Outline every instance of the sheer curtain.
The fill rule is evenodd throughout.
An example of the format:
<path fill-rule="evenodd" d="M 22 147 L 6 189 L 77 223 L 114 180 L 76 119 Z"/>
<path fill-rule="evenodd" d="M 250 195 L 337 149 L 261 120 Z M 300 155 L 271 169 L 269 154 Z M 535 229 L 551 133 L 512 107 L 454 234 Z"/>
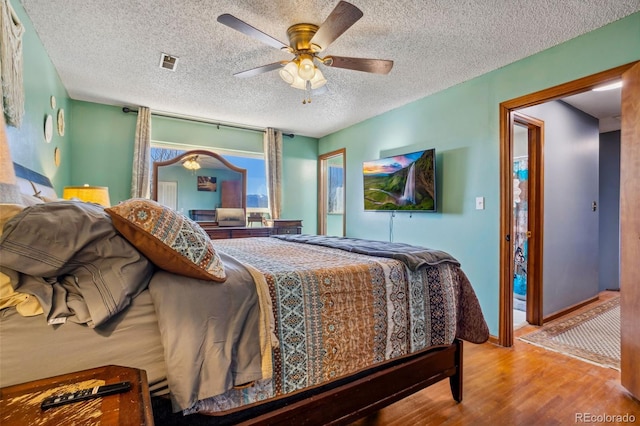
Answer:
<path fill-rule="evenodd" d="M 264 137 L 264 149 L 266 162 L 267 184 L 269 203 L 270 214 L 272 219 L 279 219 L 281 211 L 282 191 L 282 132 L 271 128 L 267 128 Z"/>
<path fill-rule="evenodd" d="M 131 198 L 149 198 L 150 194 L 150 166 L 149 168 L 150 154 L 151 124 L 151 113 L 149 107 L 139 107 L 137 121 L 134 150 L 133 163 L 131 193 Z"/>

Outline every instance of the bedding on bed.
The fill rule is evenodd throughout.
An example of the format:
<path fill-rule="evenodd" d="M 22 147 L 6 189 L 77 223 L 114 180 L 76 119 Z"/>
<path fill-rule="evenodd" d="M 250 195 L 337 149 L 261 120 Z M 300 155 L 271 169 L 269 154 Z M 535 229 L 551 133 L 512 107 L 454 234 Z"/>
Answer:
<path fill-rule="evenodd" d="M 111 219 L 101 206 L 73 201 L 63 201 L 30 206 L 8 221 L 0 238 L 0 269 L 6 272 L 14 289 L 37 296 L 46 314 L 23 319 L 14 308 L 1 310 L 1 386 L 62 373 L 46 363 L 46 356 L 66 357 L 63 372 L 112 363 L 146 369 L 151 381 L 169 384 L 174 411 L 218 413 L 333 381 L 382 363 L 438 345 L 450 345 L 456 337 L 478 343 L 486 341 L 489 333 L 473 289 L 455 259 L 443 252 L 404 245 L 390 245 L 362 240 L 301 236 L 297 242 L 277 238 L 215 239 L 214 246 L 224 265 L 226 282 L 205 281 L 155 269 L 152 263 L 115 230 Z M 29 376 L 24 369 L 35 364 L 36 377 Z"/>
<path fill-rule="evenodd" d="M 362 370 L 377 364 L 434 346 L 451 344 L 456 336 L 477 343 L 488 340 L 488 329 L 471 285 L 456 260 L 445 254 L 438 255 L 432 265 L 424 264 L 414 271 L 401 261 L 386 257 L 370 256 L 320 245 L 301 244 L 274 238 L 249 238 L 243 239 L 215 240 L 218 252 L 232 257 L 264 274 L 273 304 L 276 336 L 281 344 L 273 350 L 273 378 L 259 381 L 244 389 L 233 389 L 217 396 L 200 401 L 185 413 L 198 412 L 217 413 L 328 382 Z"/>
<path fill-rule="evenodd" d="M 167 364 L 169 384 L 174 411 L 189 409 L 200 399 L 221 394 L 237 386 L 270 377 L 270 370 L 264 372 L 262 366 L 263 348 L 259 323 L 262 319 L 258 293 L 251 274 L 236 260 L 222 254 L 227 278 L 225 283 L 214 283 L 160 271 L 155 274 L 148 286 L 155 306 Z M 270 344 L 266 349 L 271 350 Z"/>
<path fill-rule="evenodd" d="M 261 284 L 248 269 L 232 258 L 225 257 L 227 282 L 202 280 L 155 269 L 150 261 L 116 231 L 109 215 L 98 205 L 74 201 L 63 201 L 34 205 L 23 210 L 7 222 L 0 237 L 0 266 L 14 289 L 35 296 L 42 306 L 44 315 L 22 318 L 15 307 L 1 310 L 1 365 L 0 387 L 86 368 L 114 363 L 148 370 L 150 380 L 160 383 L 166 378 L 176 410 L 191 407 L 197 399 L 222 393 L 236 386 L 271 376 L 271 340 L 269 331 L 273 323 L 266 290 L 257 291 L 256 285 Z M 48 356 L 66 359 L 49 364 Z"/>
<path fill-rule="evenodd" d="M 411 270 L 416 270 L 421 267 L 428 265 L 433 266 L 443 263 L 450 263 L 459 266 L 459 262 L 449 254 L 443 251 L 403 243 L 378 241 L 344 237 L 340 237 L 321 235 L 295 234 L 288 235 L 275 235 L 272 237 L 282 239 L 287 241 L 318 245 L 366 255 L 391 258 L 403 261 Z"/>
<path fill-rule="evenodd" d="M 90 328 L 85 325 L 71 322 L 61 325 L 48 326 L 43 316 L 22 317 L 14 308 L 0 310 L 0 387 L 12 385 L 110 364 L 142 369 L 146 371 L 152 395 L 168 394 L 167 374 L 158 323 L 153 304 L 149 291 L 145 290 L 132 300 L 131 305 L 98 327 Z"/>
<path fill-rule="evenodd" d="M 11 282 L 15 290 L 36 296 L 42 306 L 48 323 L 59 324 L 68 320 L 94 327 L 98 326 L 128 306 L 136 295 L 146 288 L 154 270 L 153 264 L 115 230 L 110 218 L 101 206 L 75 201 L 60 201 L 35 205 L 24 209 L 5 224 L 0 240 L 0 269 L 17 271 L 19 276 L 8 271 L 7 276 L 17 276 L 18 282 Z"/>

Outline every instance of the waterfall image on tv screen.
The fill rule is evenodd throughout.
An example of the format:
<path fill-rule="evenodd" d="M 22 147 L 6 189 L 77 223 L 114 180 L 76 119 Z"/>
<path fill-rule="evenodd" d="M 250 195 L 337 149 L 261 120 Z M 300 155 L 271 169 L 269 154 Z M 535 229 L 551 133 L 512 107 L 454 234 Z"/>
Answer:
<path fill-rule="evenodd" d="M 411 211 L 436 211 L 435 156 L 435 149 L 421 151 L 363 162 L 364 196 L 364 209 L 370 211 L 400 211 L 404 210 Z"/>

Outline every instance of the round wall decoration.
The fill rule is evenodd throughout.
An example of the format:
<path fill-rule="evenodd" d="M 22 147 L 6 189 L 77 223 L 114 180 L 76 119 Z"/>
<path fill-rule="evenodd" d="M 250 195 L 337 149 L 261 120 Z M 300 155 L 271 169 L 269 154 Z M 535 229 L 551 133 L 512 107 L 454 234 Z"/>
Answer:
<path fill-rule="evenodd" d="M 61 155 L 60 150 L 57 146 L 54 150 L 54 163 L 57 168 L 60 164 L 61 160 Z"/>
<path fill-rule="evenodd" d="M 58 110 L 57 121 L 57 127 L 58 133 L 60 136 L 64 136 L 65 128 L 64 110 L 62 108 Z"/>
<path fill-rule="evenodd" d="M 44 134 L 45 140 L 47 143 L 51 142 L 53 134 L 53 121 L 52 117 L 49 113 L 46 117 L 44 125 Z"/>
<path fill-rule="evenodd" d="M 55 96 L 51 96 L 50 99 L 50 105 L 52 109 L 55 109 L 56 107 L 56 100 Z"/>

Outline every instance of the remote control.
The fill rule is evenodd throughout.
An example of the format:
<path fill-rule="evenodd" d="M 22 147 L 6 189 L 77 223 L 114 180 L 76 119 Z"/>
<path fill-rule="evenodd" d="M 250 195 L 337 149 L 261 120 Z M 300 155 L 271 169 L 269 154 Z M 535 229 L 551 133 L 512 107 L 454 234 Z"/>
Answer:
<path fill-rule="evenodd" d="M 131 383 L 127 381 L 113 384 L 98 386 L 77 391 L 72 393 L 68 393 L 52 396 L 44 399 L 41 404 L 41 408 L 45 410 L 49 408 L 80 401 L 128 391 L 131 387 Z"/>

